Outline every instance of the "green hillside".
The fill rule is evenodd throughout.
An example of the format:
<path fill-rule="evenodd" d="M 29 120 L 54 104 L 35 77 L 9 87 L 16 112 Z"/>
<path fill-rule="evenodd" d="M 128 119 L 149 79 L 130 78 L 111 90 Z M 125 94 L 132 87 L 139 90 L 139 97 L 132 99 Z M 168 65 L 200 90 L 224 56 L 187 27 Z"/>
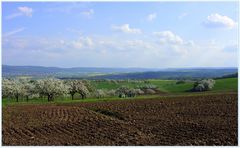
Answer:
<path fill-rule="evenodd" d="M 185 92 L 189 90 L 193 87 L 193 82 L 188 82 L 181 84 L 176 84 L 177 81 L 175 80 L 151 80 L 150 82 L 155 85 L 158 86 L 159 90 L 164 91 L 162 92 L 174 93 Z"/>
<path fill-rule="evenodd" d="M 145 83 L 136 83 L 130 82 L 124 81 L 126 82 L 113 83 L 115 82 L 92 82 L 93 85 L 98 89 L 105 89 L 109 90 L 112 89 L 116 89 L 122 86 L 127 86 L 131 88 L 134 88 L 138 86 L 138 85 L 142 85 Z"/>
<path fill-rule="evenodd" d="M 217 79 L 214 87 L 213 90 L 205 92 L 192 92 L 188 91 L 193 87 L 194 82 L 192 81 L 188 81 L 184 83 L 180 84 L 176 84 L 177 80 L 163 80 L 155 79 L 149 80 L 148 84 L 152 84 L 157 86 L 160 91 L 168 93 L 165 95 L 167 96 L 182 95 L 186 96 L 193 95 L 206 95 L 212 93 L 220 93 L 233 92 L 237 92 L 238 88 L 238 78 L 225 78 L 223 79 Z M 136 88 L 139 85 L 143 85 L 146 83 L 141 83 L 129 82 L 125 81 L 116 83 L 117 82 L 111 81 L 107 82 L 107 81 L 98 82 L 92 81 L 91 83 L 98 89 L 105 89 L 109 90 L 112 89 L 116 89 L 122 86 L 128 86 L 132 88 Z M 123 99 L 115 96 L 116 97 L 104 98 L 100 99 L 94 98 L 83 99 L 77 98 L 77 94 L 74 101 L 69 97 L 60 97 L 56 98 L 54 102 L 49 102 L 52 103 L 65 103 L 88 102 L 107 101 Z M 22 99 L 18 100 L 21 102 L 16 102 L 15 99 L 11 99 L 3 98 L 2 101 L 2 105 L 5 106 L 10 104 L 14 105 L 17 104 L 40 104 L 49 103 L 46 98 L 44 99 L 32 99 L 28 102 L 26 102 L 26 99 Z M 155 95 L 149 95 L 137 96 L 136 99 L 145 98 L 159 97 L 159 93 Z"/>
<path fill-rule="evenodd" d="M 216 80 L 216 83 L 212 91 L 237 91 L 238 89 L 238 78 L 227 78 L 223 79 L 220 79 Z"/>
<path fill-rule="evenodd" d="M 177 80 L 167 80 L 151 79 L 153 80 L 149 80 L 150 84 L 156 85 L 161 91 L 169 93 L 180 93 L 189 91 L 193 86 L 194 82 L 192 81 L 188 81 L 182 84 L 176 84 Z M 216 92 L 223 91 L 237 91 L 238 89 L 238 79 L 236 78 L 225 78 L 223 79 L 217 79 L 214 87 L 212 91 L 218 91 Z M 124 82 L 119 83 L 107 82 L 92 82 L 97 89 L 116 89 L 122 86 L 128 86 L 132 88 L 136 87 L 139 85 L 144 85 L 144 83 L 140 83 Z"/>
<path fill-rule="evenodd" d="M 194 82 L 187 82 L 183 84 L 176 84 L 176 81 L 174 80 L 151 80 L 151 83 L 158 86 L 160 90 L 171 93 L 176 93 L 185 92 L 189 90 L 193 87 Z M 222 79 L 219 79 L 215 80 L 215 85 L 212 91 L 218 91 L 216 92 L 225 91 L 237 91 L 238 89 L 238 79 L 236 78 L 226 78 Z"/>

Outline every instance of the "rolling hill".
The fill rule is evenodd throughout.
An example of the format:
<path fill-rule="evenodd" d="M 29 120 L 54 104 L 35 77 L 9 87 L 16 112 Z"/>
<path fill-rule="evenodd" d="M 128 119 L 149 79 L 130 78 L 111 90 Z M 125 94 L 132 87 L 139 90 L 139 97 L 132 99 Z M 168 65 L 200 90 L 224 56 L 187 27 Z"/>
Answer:
<path fill-rule="evenodd" d="M 201 68 L 197 69 L 172 69 L 163 71 L 145 72 L 130 73 L 116 74 L 103 75 L 99 76 L 94 76 L 90 78 L 92 79 L 190 79 L 213 78 L 220 77 L 232 74 L 236 74 L 237 72 L 237 68 L 222 68 L 204 69 Z"/>
<path fill-rule="evenodd" d="M 2 73 L 3 77 L 29 76 L 35 78 L 47 77 L 49 76 L 58 78 L 63 79 L 83 79 L 81 78 L 88 79 L 188 79 L 211 78 L 215 78 L 224 76 L 229 75 L 236 74 L 238 70 L 237 68 L 171 68 L 165 69 L 143 68 L 115 68 L 83 67 L 65 68 L 53 67 L 31 66 L 16 66 L 2 65 Z"/>

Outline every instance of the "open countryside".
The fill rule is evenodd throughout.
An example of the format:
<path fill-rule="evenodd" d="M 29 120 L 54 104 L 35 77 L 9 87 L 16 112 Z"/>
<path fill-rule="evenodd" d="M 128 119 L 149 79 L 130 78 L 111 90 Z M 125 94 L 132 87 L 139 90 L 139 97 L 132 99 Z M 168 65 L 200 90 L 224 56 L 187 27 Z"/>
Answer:
<path fill-rule="evenodd" d="M 196 2 L 189 1 L 167 2 L 94 2 L 90 1 L 54 2 L 2 2 L 0 6 L 2 11 L 1 15 L 2 33 L 2 75 L 1 79 L 2 125 L 2 146 L 9 146 L 235 146 L 239 145 L 238 124 L 238 79 L 239 21 L 238 17 L 239 3 L 235 1 Z"/>
<path fill-rule="evenodd" d="M 48 94 L 44 96 L 44 89 L 32 96 L 24 96 L 24 94 L 18 96 L 18 100 L 14 97 L 7 97 L 3 99 L 3 144 L 6 145 L 237 145 L 237 78 L 222 78 L 214 79 L 214 86 L 210 89 L 206 91 L 193 91 L 194 86 L 201 81 L 193 80 L 160 80 L 156 79 L 142 80 L 60 80 L 49 78 L 45 83 L 49 82 L 47 90 Z M 31 80 L 24 78 L 19 78 L 13 81 L 22 81 L 22 84 L 31 83 L 35 84 L 34 89 L 40 89 L 37 83 L 41 83 L 45 79 L 35 80 Z M 66 94 L 62 94 L 56 90 L 51 91 L 51 82 L 54 86 L 52 87 L 61 87 L 62 83 L 67 86 Z M 56 95 L 51 98 L 47 96 L 51 94 Z M 27 91 L 23 85 L 22 92 Z M 78 88 L 74 94 L 71 92 Z M 37 96 L 42 93 L 43 97 Z M 4 88 L 4 79 L 3 81 L 3 90 Z M 28 90 L 30 93 L 34 90 Z"/>

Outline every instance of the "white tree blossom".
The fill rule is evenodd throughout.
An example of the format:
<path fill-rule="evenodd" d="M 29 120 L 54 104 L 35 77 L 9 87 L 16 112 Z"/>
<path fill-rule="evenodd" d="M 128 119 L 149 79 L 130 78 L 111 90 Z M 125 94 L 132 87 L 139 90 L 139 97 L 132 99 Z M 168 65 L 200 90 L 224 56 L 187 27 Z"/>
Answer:
<path fill-rule="evenodd" d="M 101 89 L 97 89 L 95 92 L 95 96 L 98 98 L 104 98 L 106 96 L 106 92 L 105 91 Z"/>
<path fill-rule="evenodd" d="M 193 90 L 196 91 L 205 91 L 210 90 L 214 87 L 215 83 L 215 80 L 211 79 L 203 79 L 205 80 L 198 81 L 194 83 L 194 85 Z"/>
<path fill-rule="evenodd" d="M 54 97 L 66 94 L 68 89 L 66 85 L 64 85 L 64 84 L 61 80 L 50 78 L 46 78 L 48 79 L 39 80 L 37 81 L 36 86 L 36 90 L 37 90 L 39 94 L 46 96 L 47 96 L 48 100 L 49 101 L 53 101 L 54 99 Z"/>
<path fill-rule="evenodd" d="M 22 83 L 18 80 L 10 80 L 4 79 L 3 82 L 3 95 L 8 97 L 12 97 L 16 98 L 17 103 L 19 101 L 19 97 L 23 95 L 24 89 L 24 84 Z"/>

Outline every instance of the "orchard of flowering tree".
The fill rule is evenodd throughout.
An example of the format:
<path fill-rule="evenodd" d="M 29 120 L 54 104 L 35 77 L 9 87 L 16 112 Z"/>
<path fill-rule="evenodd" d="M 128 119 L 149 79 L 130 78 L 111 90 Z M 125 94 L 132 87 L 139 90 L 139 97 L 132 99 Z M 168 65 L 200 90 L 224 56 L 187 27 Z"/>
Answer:
<path fill-rule="evenodd" d="M 50 101 L 53 101 L 55 97 L 71 95 L 72 99 L 73 99 L 76 93 L 80 94 L 80 95 L 82 99 L 86 98 L 89 93 L 95 91 L 94 89 L 88 81 L 84 80 L 67 80 L 65 81 L 57 79 L 51 78 L 43 79 L 34 81 L 29 79 L 23 78 L 20 78 L 16 79 L 3 79 L 2 85 L 3 93 L 3 98 L 15 98 L 18 103 L 19 99 L 19 98 L 23 98 L 27 100 L 31 98 L 47 98 L 49 102 Z"/>
<path fill-rule="evenodd" d="M 162 93 L 156 85 L 151 84 L 147 81 L 129 80 L 73 80 L 63 80 L 52 78 L 41 79 L 37 80 L 33 80 L 26 78 L 22 78 L 8 79 L 4 78 L 2 82 L 2 94 L 3 98 L 14 99 L 18 102 L 20 98 L 23 100 L 29 101 L 29 99 L 38 99 L 45 98 L 49 101 L 54 101 L 54 99 L 60 97 L 67 98 L 71 98 L 71 100 L 78 98 L 84 99 L 89 98 L 106 98 L 111 97 L 128 98 L 135 97 L 141 95 L 152 95 Z M 215 81 L 211 79 L 205 79 L 207 80 L 196 81 L 193 86 L 192 91 L 206 91 L 210 90 L 214 87 Z M 98 90 L 94 84 L 106 84 L 111 89 L 105 89 L 100 86 Z M 112 88 L 114 87 L 110 85 L 116 85 L 119 87 Z M 177 81 L 175 85 L 179 85 Z M 180 82 L 184 84 L 186 82 Z M 131 87 L 131 85 L 135 85 Z"/>
<path fill-rule="evenodd" d="M 104 89 L 97 89 L 93 86 L 89 80 L 62 80 L 53 78 L 49 78 L 37 80 L 33 80 L 26 78 L 6 79 L 4 78 L 2 82 L 2 94 L 3 98 L 16 99 L 16 102 L 18 102 L 19 98 L 28 100 L 34 98 L 47 98 L 48 101 L 54 101 L 55 98 L 60 97 L 69 97 L 73 100 L 76 95 L 79 95 L 82 100 L 88 97 L 100 98 L 111 97 L 121 97 L 119 98 L 134 97 L 140 95 L 146 94 L 150 89 L 155 89 L 157 88 L 150 85 L 140 86 L 137 88 L 130 88 L 126 86 L 123 86 L 117 89 L 112 89 L 108 90 Z M 106 82 L 110 82 L 107 79 Z M 150 90 L 154 92 L 154 90 Z M 118 82 L 113 81 L 116 83 Z"/>

